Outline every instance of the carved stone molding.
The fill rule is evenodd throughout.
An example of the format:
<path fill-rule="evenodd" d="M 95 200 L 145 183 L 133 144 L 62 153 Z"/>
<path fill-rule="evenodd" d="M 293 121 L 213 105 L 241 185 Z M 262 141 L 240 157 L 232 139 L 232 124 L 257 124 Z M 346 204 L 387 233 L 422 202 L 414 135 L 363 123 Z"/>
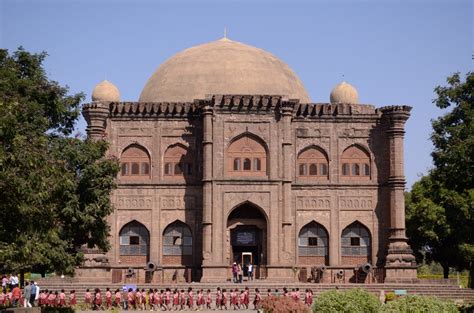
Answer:
<path fill-rule="evenodd" d="M 339 198 L 339 209 L 343 211 L 358 210 L 374 210 L 375 208 L 375 202 L 373 198 L 369 196 L 365 197 L 343 196 Z"/>
<path fill-rule="evenodd" d="M 196 209 L 196 201 L 195 196 L 161 196 L 160 201 L 162 211 L 163 210 L 192 210 Z"/>
<path fill-rule="evenodd" d="M 122 195 L 117 197 L 117 209 L 120 210 L 151 210 L 153 206 L 153 201 L 151 196 L 144 196 L 126 195 Z"/>
<path fill-rule="evenodd" d="M 148 137 L 152 136 L 153 130 L 153 128 L 149 127 L 118 127 L 118 136 L 121 137 Z"/>
<path fill-rule="evenodd" d="M 260 207 L 265 213 L 268 218 L 270 207 L 270 192 L 225 192 L 223 199 L 223 203 L 226 209 L 227 216 L 233 208 L 237 206 L 246 202 L 250 202 Z"/>
<path fill-rule="evenodd" d="M 366 128 L 358 128 L 350 127 L 348 128 L 342 128 L 338 131 L 338 135 L 339 137 L 348 138 L 368 138 L 370 135 L 370 129 Z"/>
<path fill-rule="evenodd" d="M 331 199 L 331 197 L 327 196 L 319 197 L 313 196 L 315 197 L 302 196 L 298 196 L 296 202 L 296 209 L 297 211 L 304 210 L 330 210 L 332 206 Z"/>
<path fill-rule="evenodd" d="M 253 134 L 262 138 L 265 142 L 270 143 L 270 122 L 257 122 L 259 123 L 237 121 L 233 122 L 234 121 L 225 121 L 225 138 L 231 139 L 237 136 L 246 132 Z"/>

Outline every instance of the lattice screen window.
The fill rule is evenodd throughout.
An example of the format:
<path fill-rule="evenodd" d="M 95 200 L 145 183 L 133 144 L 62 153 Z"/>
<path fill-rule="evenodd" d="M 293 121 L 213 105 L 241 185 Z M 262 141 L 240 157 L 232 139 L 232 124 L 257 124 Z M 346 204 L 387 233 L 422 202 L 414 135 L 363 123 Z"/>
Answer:
<path fill-rule="evenodd" d="M 324 227 L 314 222 L 307 225 L 302 228 L 299 234 L 299 256 L 324 256 L 328 255 L 328 236 L 327 232 Z"/>
<path fill-rule="evenodd" d="M 142 147 L 138 145 L 131 145 L 123 151 L 120 161 L 121 165 L 121 175 L 131 177 L 143 177 L 150 176 L 150 159 L 148 154 L 146 150 Z"/>
<path fill-rule="evenodd" d="M 369 155 L 366 151 L 361 148 L 357 146 L 351 146 L 344 151 L 341 158 L 342 170 L 342 176 L 349 178 L 369 178 L 371 173 L 370 166 L 370 159 Z"/>
<path fill-rule="evenodd" d="M 163 255 L 192 255 L 192 235 L 190 230 L 188 226 L 183 223 L 178 222 L 170 225 L 165 229 L 163 239 Z"/>
<path fill-rule="evenodd" d="M 328 159 L 325 152 L 321 149 L 317 147 L 312 147 L 306 149 L 298 155 L 298 171 L 299 177 L 304 178 L 309 178 L 328 179 Z"/>
<path fill-rule="evenodd" d="M 366 227 L 359 223 L 355 222 L 343 230 L 341 240 L 341 251 L 343 256 L 359 256 L 370 255 L 371 251 L 371 239 L 370 234 Z"/>
<path fill-rule="evenodd" d="M 227 151 L 227 158 L 228 162 L 227 169 L 229 174 L 233 176 L 262 176 L 266 175 L 267 152 L 263 144 L 251 136 L 244 136 L 232 142 Z"/>
<path fill-rule="evenodd" d="M 135 221 L 125 225 L 120 232 L 119 236 L 120 244 L 120 255 L 148 255 L 149 247 L 149 233 L 145 226 Z"/>

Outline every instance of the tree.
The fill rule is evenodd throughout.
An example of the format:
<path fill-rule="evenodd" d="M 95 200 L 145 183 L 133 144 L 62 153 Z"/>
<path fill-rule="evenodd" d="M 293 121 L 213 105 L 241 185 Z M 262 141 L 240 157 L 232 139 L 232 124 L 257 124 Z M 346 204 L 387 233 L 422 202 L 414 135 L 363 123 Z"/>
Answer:
<path fill-rule="evenodd" d="M 80 247 L 85 245 L 106 251 L 109 247 L 107 239 L 109 229 L 105 219 L 113 210 L 109 196 L 115 186 L 114 179 L 118 172 L 118 161 L 112 158 L 106 158 L 107 144 L 103 141 L 92 141 L 70 136 L 74 130 L 74 125 L 80 113 L 83 94 L 68 95 L 68 88 L 48 79 L 43 66 L 46 53 L 32 54 L 21 48 L 10 55 L 7 50 L 0 50 L 0 200 L 0 270 L 22 272 L 32 270 L 43 272 L 50 271 L 72 274 L 75 267 L 83 262 Z"/>
<path fill-rule="evenodd" d="M 434 101 L 435 105 L 442 109 L 453 109 L 432 122 L 433 130 L 431 137 L 434 147 L 432 154 L 434 167 L 428 175 L 414 185 L 412 191 L 407 197 L 407 217 L 408 231 L 414 246 L 419 248 L 424 243 L 432 250 L 428 255 L 446 266 L 455 266 L 460 269 L 468 268 L 470 275 L 469 286 L 473 287 L 474 267 L 474 187 L 473 183 L 474 169 L 474 73 L 468 73 L 463 83 L 458 72 L 447 79 L 448 86 L 439 86 L 434 89 L 438 96 Z M 418 223 L 426 223 L 423 227 Z"/>

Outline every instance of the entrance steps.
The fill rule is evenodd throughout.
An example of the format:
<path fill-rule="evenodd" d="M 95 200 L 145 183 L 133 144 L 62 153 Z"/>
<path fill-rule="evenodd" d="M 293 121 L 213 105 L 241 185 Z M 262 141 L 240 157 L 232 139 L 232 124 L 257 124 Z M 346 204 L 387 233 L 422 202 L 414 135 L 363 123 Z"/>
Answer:
<path fill-rule="evenodd" d="M 316 296 L 323 292 L 337 288 L 342 291 L 354 288 L 362 288 L 378 296 L 382 289 L 387 293 L 396 290 L 406 290 L 408 294 L 413 294 L 434 297 L 447 300 L 460 301 L 467 303 L 474 303 L 474 289 L 461 288 L 456 285 L 428 284 L 419 283 L 413 284 L 397 284 L 393 283 L 377 284 L 357 284 L 353 283 L 343 284 L 298 283 L 292 282 L 286 284 L 277 282 L 255 280 L 250 282 L 244 282 L 241 284 L 236 284 L 228 282 L 219 283 L 199 283 L 195 282 L 189 283 L 163 284 L 137 284 L 138 288 L 147 290 L 151 288 L 156 288 L 159 290 L 169 288 L 173 289 L 186 290 L 191 286 L 194 292 L 201 289 L 205 290 L 210 289 L 214 301 L 217 286 L 228 291 L 236 288 L 240 291 L 246 287 L 250 290 L 251 301 L 255 293 L 255 288 L 259 289 L 264 298 L 267 293 L 267 289 L 271 289 L 273 294 L 277 288 L 281 295 L 284 286 L 290 291 L 294 288 L 299 288 L 303 300 L 305 289 L 310 288 Z M 42 290 L 46 289 L 56 291 L 64 289 L 68 295 L 70 290 L 76 291 L 78 301 L 82 302 L 86 288 L 89 288 L 91 292 L 96 288 L 100 288 L 104 297 L 105 290 L 108 286 L 113 292 L 116 288 L 122 289 L 123 284 L 108 284 L 92 282 L 88 284 L 71 282 L 66 279 L 48 279 L 44 280 L 40 280 L 38 284 Z"/>

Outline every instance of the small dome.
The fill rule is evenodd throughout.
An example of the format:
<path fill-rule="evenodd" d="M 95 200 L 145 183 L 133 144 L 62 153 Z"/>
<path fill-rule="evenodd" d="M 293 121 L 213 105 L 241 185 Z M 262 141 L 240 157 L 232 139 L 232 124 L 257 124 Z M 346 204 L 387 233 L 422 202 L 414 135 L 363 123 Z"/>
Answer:
<path fill-rule="evenodd" d="M 92 100 L 95 101 L 120 101 L 120 93 L 118 89 L 115 85 L 110 82 L 106 80 L 100 82 L 94 89 L 92 93 Z"/>
<path fill-rule="evenodd" d="M 345 82 L 342 82 L 334 87 L 330 94 L 330 102 L 333 103 L 348 103 L 357 104 L 358 102 L 358 93 L 357 91 L 352 85 Z"/>

